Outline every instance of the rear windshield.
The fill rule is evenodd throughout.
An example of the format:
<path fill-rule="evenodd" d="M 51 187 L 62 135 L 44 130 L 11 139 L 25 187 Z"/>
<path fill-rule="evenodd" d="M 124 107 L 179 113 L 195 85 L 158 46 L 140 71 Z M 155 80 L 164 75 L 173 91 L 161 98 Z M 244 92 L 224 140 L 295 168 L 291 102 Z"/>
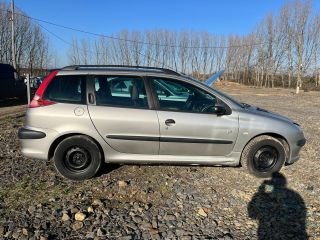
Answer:
<path fill-rule="evenodd" d="M 77 75 L 69 75 L 65 76 L 57 76 L 52 80 L 50 84 L 47 88 L 44 95 L 44 99 L 49 100 L 56 102 L 70 103 L 79 104 L 85 104 L 85 76 Z"/>

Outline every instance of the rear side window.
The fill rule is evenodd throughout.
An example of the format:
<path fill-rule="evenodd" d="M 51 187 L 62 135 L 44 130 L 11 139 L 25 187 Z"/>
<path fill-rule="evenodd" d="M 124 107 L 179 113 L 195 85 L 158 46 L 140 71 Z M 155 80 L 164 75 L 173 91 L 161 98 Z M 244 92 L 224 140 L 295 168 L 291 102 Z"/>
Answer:
<path fill-rule="evenodd" d="M 145 88 L 144 83 L 142 78 L 133 76 L 104 76 L 100 75 L 94 77 L 95 88 L 96 102 L 97 105 L 115 106 L 119 107 L 142 108 L 148 108 L 148 102 Z"/>
<path fill-rule="evenodd" d="M 47 88 L 44 95 L 44 99 L 49 100 L 56 102 L 68 103 L 81 104 L 85 104 L 85 76 L 77 75 L 68 75 L 66 76 L 57 76 L 55 77 Z"/>

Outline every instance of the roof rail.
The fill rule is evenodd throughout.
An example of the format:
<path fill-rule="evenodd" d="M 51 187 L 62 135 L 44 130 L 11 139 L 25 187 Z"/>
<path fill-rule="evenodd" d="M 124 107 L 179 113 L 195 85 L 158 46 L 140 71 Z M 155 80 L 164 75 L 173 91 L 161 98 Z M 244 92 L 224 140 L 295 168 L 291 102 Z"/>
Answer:
<path fill-rule="evenodd" d="M 67 66 L 61 69 L 62 70 L 71 70 L 90 69 L 109 69 L 113 70 L 120 69 L 128 69 L 140 71 L 153 71 L 166 73 L 180 76 L 181 75 L 177 72 L 173 70 L 164 68 L 151 67 L 141 66 L 121 65 L 70 65 L 72 66 Z"/>

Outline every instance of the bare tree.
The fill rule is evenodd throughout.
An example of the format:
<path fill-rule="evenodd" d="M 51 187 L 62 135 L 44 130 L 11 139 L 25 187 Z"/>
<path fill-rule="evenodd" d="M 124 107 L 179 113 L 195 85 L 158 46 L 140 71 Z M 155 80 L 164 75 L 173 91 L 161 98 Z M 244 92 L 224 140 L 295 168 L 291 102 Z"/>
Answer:
<path fill-rule="evenodd" d="M 178 33 L 166 30 L 151 30 L 142 32 L 138 31 L 131 32 L 127 30 L 123 30 L 111 38 L 102 37 L 92 42 L 88 40 L 82 41 L 73 40 L 69 53 L 69 59 L 71 63 L 105 63 L 131 65 L 142 65 L 162 67 L 168 67 L 185 73 L 192 74 L 199 78 L 226 68 L 226 76 L 231 80 L 246 84 L 251 84 L 262 87 L 272 87 L 277 86 L 290 87 L 295 83 L 296 87 L 301 87 L 303 79 L 306 75 L 313 77 L 315 86 L 320 84 L 319 58 L 320 54 L 320 17 L 312 12 L 312 6 L 311 1 L 295 0 L 284 5 L 278 13 L 270 13 L 258 23 L 251 33 L 243 36 L 232 35 L 226 36 L 213 35 L 206 32 L 182 31 Z M 0 43 L 5 42 L 4 33 L 0 32 Z M 6 53 L 0 51 L 0 58 L 6 57 Z M 20 38 L 29 38 L 27 33 Z"/>
<path fill-rule="evenodd" d="M 16 51 L 14 56 L 17 64 L 17 69 L 19 73 L 21 68 L 29 68 L 32 74 L 34 69 L 42 69 L 48 67 L 49 48 L 48 39 L 45 34 L 44 34 L 40 25 L 31 21 L 19 8 L 15 8 L 16 13 L 14 26 L 15 34 L 14 43 Z M 13 61 L 12 56 L 11 42 L 10 17 L 10 8 L 8 4 L 0 1 L 0 62 L 12 64 Z"/>
<path fill-rule="evenodd" d="M 70 64 L 75 65 L 77 65 L 81 63 L 80 56 L 80 49 L 78 43 L 79 42 L 75 39 L 72 40 L 71 48 L 69 50 L 69 60 Z"/>
<path fill-rule="evenodd" d="M 306 52 L 305 44 L 306 30 L 307 24 L 310 17 L 311 7 L 311 1 L 303 2 L 299 0 L 296 0 L 296 1 L 293 6 L 293 18 L 291 19 L 292 25 L 293 41 L 296 53 L 297 59 L 297 72 L 296 93 L 299 93 L 299 88 L 301 88 L 302 84 L 302 77 L 303 73 L 306 69 L 306 62 L 304 62 L 304 56 Z"/>

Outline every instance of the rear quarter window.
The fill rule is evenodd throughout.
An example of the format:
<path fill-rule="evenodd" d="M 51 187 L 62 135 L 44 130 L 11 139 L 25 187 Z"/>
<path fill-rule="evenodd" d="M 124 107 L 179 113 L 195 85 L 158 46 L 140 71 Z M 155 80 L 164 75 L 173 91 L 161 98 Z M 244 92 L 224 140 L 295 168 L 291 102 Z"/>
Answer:
<path fill-rule="evenodd" d="M 85 76 L 77 75 L 69 75 L 65 76 L 56 76 L 51 82 L 47 88 L 44 95 L 44 99 L 56 102 L 67 103 L 81 104 L 85 104 L 86 103 L 85 94 Z"/>

